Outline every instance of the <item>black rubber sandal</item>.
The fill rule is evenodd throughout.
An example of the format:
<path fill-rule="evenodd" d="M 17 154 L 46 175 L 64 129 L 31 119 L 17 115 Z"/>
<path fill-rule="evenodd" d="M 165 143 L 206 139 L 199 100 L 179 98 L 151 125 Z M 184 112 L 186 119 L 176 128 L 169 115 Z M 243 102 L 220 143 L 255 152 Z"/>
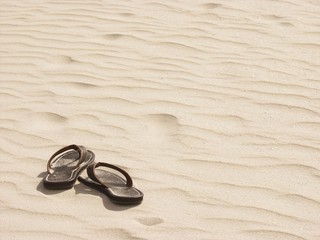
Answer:
<path fill-rule="evenodd" d="M 131 177 L 127 172 L 120 168 L 111 164 L 100 162 L 91 164 L 87 169 L 88 176 L 91 180 L 84 179 L 80 175 L 78 178 L 79 181 L 87 186 L 95 189 L 99 191 L 108 196 L 110 200 L 114 203 L 124 205 L 138 204 L 142 202 L 144 194 L 139 190 L 133 186 L 133 182 Z M 110 168 L 118 171 L 124 175 L 125 179 L 116 174 L 112 173 L 112 172 L 100 169 L 96 169 L 101 166 Z"/>
<path fill-rule="evenodd" d="M 54 153 L 48 161 L 47 166 L 47 175 L 44 177 L 43 182 L 44 186 L 49 189 L 67 189 L 73 187 L 79 174 L 90 164 L 94 161 L 95 156 L 93 152 L 86 149 L 85 147 L 76 145 L 71 145 L 63 148 Z"/>

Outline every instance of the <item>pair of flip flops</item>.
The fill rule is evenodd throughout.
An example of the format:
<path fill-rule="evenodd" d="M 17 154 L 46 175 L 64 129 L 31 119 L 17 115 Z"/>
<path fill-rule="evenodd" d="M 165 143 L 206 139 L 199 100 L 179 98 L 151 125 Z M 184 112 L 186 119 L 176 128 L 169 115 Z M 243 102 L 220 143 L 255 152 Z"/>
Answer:
<path fill-rule="evenodd" d="M 89 187 L 93 188 L 108 196 L 111 201 L 117 204 L 138 204 L 142 202 L 143 198 L 143 193 L 138 189 L 134 187 L 132 179 L 128 173 L 122 169 L 114 165 L 102 162 L 94 163 L 95 155 L 92 151 L 88 150 L 84 147 L 73 144 L 60 149 L 52 155 L 47 164 L 47 175 L 44 177 L 43 182 L 44 186 L 48 189 L 67 189 L 73 187 L 77 179 L 82 183 Z M 120 172 L 124 177 L 124 178 L 110 171 L 101 168 L 109 168 Z M 89 180 L 79 176 L 86 168 Z"/>

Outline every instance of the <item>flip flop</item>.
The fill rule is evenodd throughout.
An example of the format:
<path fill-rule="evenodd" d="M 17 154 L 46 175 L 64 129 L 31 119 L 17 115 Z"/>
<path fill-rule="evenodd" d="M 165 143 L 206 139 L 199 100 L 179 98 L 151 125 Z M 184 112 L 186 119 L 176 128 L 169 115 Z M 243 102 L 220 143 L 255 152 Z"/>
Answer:
<path fill-rule="evenodd" d="M 87 168 L 87 166 L 93 162 L 95 157 L 94 153 L 84 147 L 73 144 L 60 149 L 52 155 L 47 164 L 47 175 L 44 177 L 43 182 L 44 186 L 49 189 L 67 189 L 72 187 L 76 181 L 77 178 L 82 171 Z"/>
<path fill-rule="evenodd" d="M 139 190 L 133 186 L 133 182 L 131 177 L 127 172 L 120 168 L 111 164 L 100 162 L 98 163 L 94 163 L 89 165 L 87 169 L 88 176 L 91 180 L 84 179 L 80 175 L 78 178 L 79 181 L 87 186 L 95 189 L 99 191 L 108 196 L 110 200 L 114 203 L 124 205 L 138 204 L 142 202 L 144 194 Z M 124 174 L 125 179 L 118 175 L 109 171 L 98 169 L 98 167 L 105 167 L 113 169 L 119 171 L 123 176 Z"/>

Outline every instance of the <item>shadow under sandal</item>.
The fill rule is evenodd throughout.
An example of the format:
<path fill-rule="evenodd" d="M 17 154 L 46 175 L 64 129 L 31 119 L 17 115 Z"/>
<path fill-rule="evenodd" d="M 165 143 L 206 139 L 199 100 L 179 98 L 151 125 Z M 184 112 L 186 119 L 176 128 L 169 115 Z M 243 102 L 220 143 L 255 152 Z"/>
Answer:
<path fill-rule="evenodd" d="M 85 179 L 79 176 L 78 180 L 87 186 L 95 189 L 99 191 L 108 196 L 110 200 L 114 203 L 124 205 L 138 204 L 142 202 L 144 194 L 139 190 L 133 186 L 133 182 L 131 177 L 127 172 L 120 168 L 111 164 L 100 162 L 92 164 L 87 168 L 87 172 L 88 176 L 91 180 Z M 125 179 L 116 174 L 106 170 L 96 169 L 99 167 L 105 167 L 113 169 L 121 173 L 125 178 Z"/>
<path fill-rule="evenodd" d="M 70 145 L 61 149 L 54 153 L 48 161 L 47 166 L 47 175 L 44 177 L 43 182 L 44 186 L 49 189 L 67 189 L 72 187 L 75 183 L 77 178 L 82 171 L 86 169 L 88 165 L 94 161 L 95 156 L 93 152 L 86 149 L 85 147 L 76 145 Z"/>

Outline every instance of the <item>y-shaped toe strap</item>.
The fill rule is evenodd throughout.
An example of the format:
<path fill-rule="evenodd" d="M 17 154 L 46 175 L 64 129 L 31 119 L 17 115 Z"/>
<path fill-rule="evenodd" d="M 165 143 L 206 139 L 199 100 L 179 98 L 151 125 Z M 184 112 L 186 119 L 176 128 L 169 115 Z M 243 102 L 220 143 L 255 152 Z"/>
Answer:
<path fill-rule="evenodd" d="M 54 173 L 53 172 L 52 167 L 53 163 L 59 159 L 60 158 L 56 158 L 63 153 L 68 151 L 71 150 L 75 150 L 79 152 L 79 158 L 75 160 L 78 160 L 77 166 L 76 164 L 75 168 L 78 168 L 81 163 L 86 159 L 87 151 L 85 147 L 73 144 L 62 148 L 53 154 L 49 160 L 48 159 L 47 168 L 47 172 L 50 174 Z"/>
<path fill-rule="evenodd" d="M 95 169 L 101 166 L 110 168 L 118 171 L 124 175 L 126 179 L 126 186 L 128 187 L 132 187 L 133 183 L 132 179 L 128 173 L 122 169 L 114 165 L 102 162 L 97 162 L 99 163 L 94 163 L 88 166 L 87 171 L 88 176 L 94 181 L 99 183 L 103 186 L 108 188 L 109 186 L 105 184 L 107 183 L 102 183 L 97 176 L 95 172 Z"/>

